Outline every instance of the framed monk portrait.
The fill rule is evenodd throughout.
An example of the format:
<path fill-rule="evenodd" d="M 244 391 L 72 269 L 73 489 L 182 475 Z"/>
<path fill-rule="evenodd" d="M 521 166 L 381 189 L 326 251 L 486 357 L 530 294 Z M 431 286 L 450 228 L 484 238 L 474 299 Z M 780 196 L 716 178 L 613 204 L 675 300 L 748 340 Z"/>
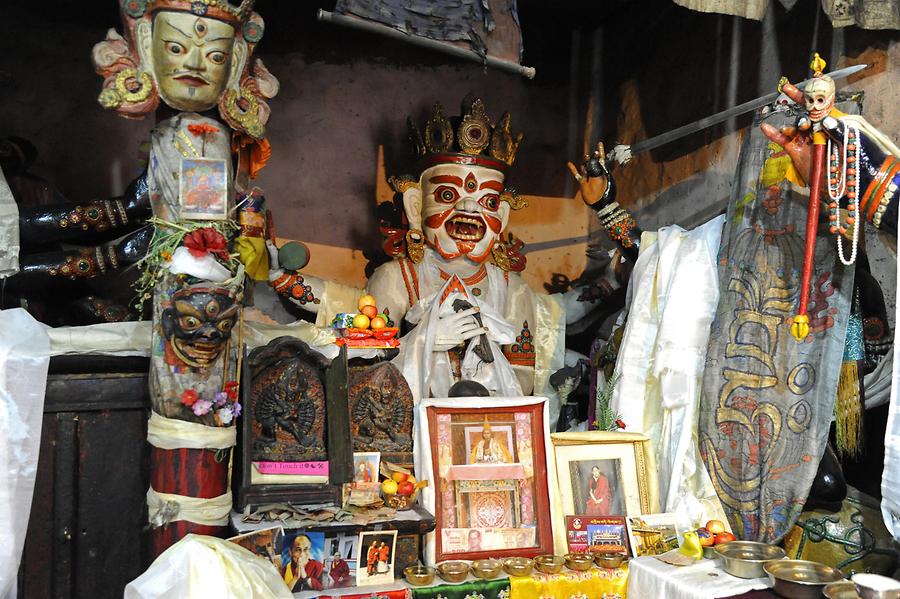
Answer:
<path fill-rule="evenodd" d="M 422 491 L 424 506 L 435 514 L 436 529 L 426 540 L 426 557 L 438 562 L 448 559 L 478 559 L 484 557 L 532 556 L 552 552 L 553 540 L 550 525 L 550 498 L 548 490 L 548 416 L 545 398 L 522 397 L 518 398 L 463 398 L 423 400 L 418 406 L 417 477 L 433 484 Z"/>

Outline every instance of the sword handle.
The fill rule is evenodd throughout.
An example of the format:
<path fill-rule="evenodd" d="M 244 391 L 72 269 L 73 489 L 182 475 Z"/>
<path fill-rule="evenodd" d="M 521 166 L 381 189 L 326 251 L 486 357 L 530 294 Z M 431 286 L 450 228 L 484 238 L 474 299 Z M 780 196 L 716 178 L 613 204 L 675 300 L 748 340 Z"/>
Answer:
<path fill-rule="evenodd" d="M 817 131 L 813 135 L 813 160 L 811 177 L 808 214 L 806 226 L 806 233 L 804 259 L 801 278 L 800 298 L 798 312 L 795 316 L 791 328 L 792 335 L 799 341 L 803 341 L 809 333 L 808 301 L 811 281 L 820 208 L 820 201 L 825 158 L 826 140 L 825 134 Z"/>

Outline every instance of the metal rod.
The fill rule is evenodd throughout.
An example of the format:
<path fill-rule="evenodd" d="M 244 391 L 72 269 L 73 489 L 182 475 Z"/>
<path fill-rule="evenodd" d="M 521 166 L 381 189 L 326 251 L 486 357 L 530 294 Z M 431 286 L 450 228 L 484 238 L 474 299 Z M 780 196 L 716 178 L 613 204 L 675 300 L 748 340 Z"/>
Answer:
<path fill-rule="evenodd" d="M 473 51 L 462 48 L 449 43 L 414 35 L 407 34 L 388 26 L 319 9 L 317 20 L 381 35 L 415 45 L 479 63 L 496 69 L 521 75 L 529 79 L 533 79 L 536 72 L 534 68 L 521 65 L 517 63 L 488 56 L 482 57 Z"/>

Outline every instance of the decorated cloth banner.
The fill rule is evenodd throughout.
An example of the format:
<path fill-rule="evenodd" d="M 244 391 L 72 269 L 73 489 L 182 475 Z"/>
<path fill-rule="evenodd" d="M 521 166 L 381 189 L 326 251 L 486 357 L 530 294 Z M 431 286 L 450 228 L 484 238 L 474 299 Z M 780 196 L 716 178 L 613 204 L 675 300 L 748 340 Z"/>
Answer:
<path fill-rule="evenodd" d="M 626 563 L 616 569 L 594 568 L 585 572 L 566 571 L 556 575 L 536 574 L 526 577 L 510 577 L 511 599 L 521 598 L 546 599 L 624 599 L 626 595 L 628 575 L 628 564 Z"/>
<path fill-rule="evenodd" d="M 775 543 L 790 530 L 803 508 L 827 442 L 841 368 L 855 270 L 838 262 L 833 235 L 820 235 L 816 241 L 809 314 L 810 335 L 800 343 L 789 332 L 800 292 L 808 202 L 808 190 L 797 185 L 798 176 L 783 148 L 767 140 L 759 129 L 762 121 L 777 127 L 796 122 L 794 108 L 781 107 L 755 119 L 742 149 L 719 252 L 720 299 L 710 334 L 700 404 L 699 441 L 702 458 L 734 532 L 741 539 Z M 857 112 L 854 106 L 840 106 L 843 112 Z"/>
<path fill-rule="evenodd" d="M 510 579 L 504 579 L 474 581 L 457 584 L 448 584 L 412 589 L 412 595 L 414 599 L 510 599 Z"/>

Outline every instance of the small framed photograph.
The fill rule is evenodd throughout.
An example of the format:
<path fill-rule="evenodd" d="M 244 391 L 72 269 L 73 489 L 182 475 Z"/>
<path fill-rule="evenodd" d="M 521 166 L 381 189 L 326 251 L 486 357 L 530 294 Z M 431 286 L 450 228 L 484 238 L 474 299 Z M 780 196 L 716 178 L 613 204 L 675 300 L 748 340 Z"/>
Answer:
<path fill-rule="evenodd" d="M 255 554 L 260 556 L 271 562 L 279 572 L 283 572 L 282 561 L 282 550 L 284 533 L 282 526 L 277 526 L 254 531 L 229 538 L 228 540 L 241 546 Z"/>
<path fill-rule="evenodd" d="M 598 552 L 611 552 L 628 554 L 628 534 L 624 516 L 597 516 L 577 515 L 575 516 L 566 516 L 566 533 L 569 552 L 577 553 Z"/>
<path fill-rule="evenodd" d="M 357 586 L 388 584 L 394 581 L 394 571 L 397 531 L 365 532 L 360 533 L 358 544 L 358 556 L 356 572 Z"/>
<path fill-rule="evenodd" d="M 595 518 L 615 516 L 636 516 L 657 511 L 657 492 L 654 478 L 648 474 L 655 470 L 649 439 L 641 434 L 595 431 L 587 432 L 557 433 L 550 435 L 557 479 L 551 488 L 558 500 L 553 503 L 557 508 L 554 514 L 554 530 L 559 531 L 554 538 L 554 546 L 557 552 L 565 551 L 568 545 L 566 521 L 568 516 Z"/>
<path fill-rule="evenodd" d="M 348 485 L 349 494 L 347 501 L 350 505 L 361 506 L 367 506 L 380 502 L 380 486 L 379 482 L 380 452 L 354 452 L 353 457 L 354 470 L 353 477 L 353 482 Z"/>
<path fill-rule="evenodd" d="M 358 559 L 358 535 L 339 535 L 326 540 L 325 573 L 324 588 L 330 589 L 351 587 L 355 584 Z"/>
<path fill-rule="evenodd" d="M 225 220 L 228 215 L 228 165 L 224 159 L 193 158 L 182 158 L 179 176 L 179 186 L 180 218 L 196 220 Z"/>
<path fill-rule="evenodd" d="M 534 397 L 492 397 L 489 403 L 482 398 L 424 399 L 417 408 L 418 435 L 416 445 L 423 452 L 423 459 L 416 461 L 418 479 L 434 481 L 421 492 L 424 507 L 435 514 L 435 532 L 426 536 L 425 559 L 429 563 L 453 559 L 475 560 L 485 557 L 530 557 L 553 552 L 553 536 L 548 481 L 555 479 L 555 474 L 548 472 L 549 431 L 546 399 Z"/>
<path fill-rule="evenodd" d="M 680 547 L 680 535 L 676 523 L 676 516 L 672 513 L 661 513 L 626 517 L 628 531 L 631 543 L 633 557 L 659 555 Z"/>
<path fill-rule="evenodd" d="M 290 590 L 294 593 L 305 590 L 322 590 L 324 586 L 324 548 L 325 544 L 324 533 L 320 532 L 301 532 L 294 530 L 285 532 L 281 558 L 283 566 L 281 571 L 282 577 Z"/>

